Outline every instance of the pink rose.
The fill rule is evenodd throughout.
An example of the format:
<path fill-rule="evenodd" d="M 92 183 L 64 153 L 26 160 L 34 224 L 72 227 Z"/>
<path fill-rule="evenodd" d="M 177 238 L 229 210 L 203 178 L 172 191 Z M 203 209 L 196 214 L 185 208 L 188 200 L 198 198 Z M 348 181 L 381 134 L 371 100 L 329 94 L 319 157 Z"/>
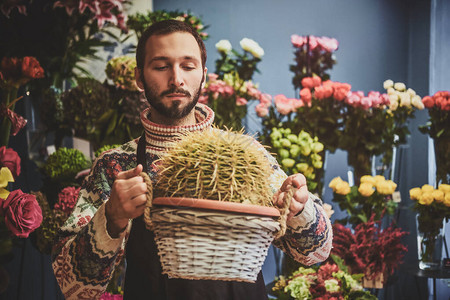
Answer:
<path fill-rule="evenodd" d="M 7 147 L 3 146 L 1 147 L 0 148 L 0 162 L 1 166 L 7 167 L 11 172 L 16 179 L 20 174 L 21 170 L 21 160 L 17 152 L 10 148 L 5 148 Z"/>
<path fill-rule="evenodd" d="M 350 105 L 355 106 L 359 106 L 361 101 L 361 99 L 360 95 L 356 92 L 349 92 L 345 101 L 347 103 Z"/>
<path fill-rule="evenodd" d="M 372 106 L 372 102 L 371 98 L 367 97 L 362 97 L 361 100 L 361 106 L 365 109 L 367 109 L 371 107 Z"/>
<path fill-rule="evenodd" d="M 301 48 L 305 42 L 307 40 L 303 37 L 295 34 L 291 36 L 291 43 L 292 43 L 294 47 Z"/>
<path fill-rule="evenodd" d="M 271 106 L 272 102 L 272 98 L 271 95 L 267 94 L 261 94 L 259 98 L 260 103 L 261 103 L 268 107 Z"/>
<path fill-rule="evenodd" d="M 266 105 L 263 104 L 265 103 L 259 103 L 255 108 L 256 114 L 260 117 L 264 117 L 268 115 L 269 111 Z"/>
<path fill-rule="evenodd" d="M 5 219 L 5 223 L 7 227 L 16 237 L 27 238 L 32 231 L 39 227 L 42 221 L 42 211 L 34 195 L 23 193 L 20 189 L 12 191 L 8 196 L 7 199 L 1 202 L 1 206 Z"/>
<path fill-rule="evenodd" d="M 318 40 L 319 44 L 321 45 L 324 50 L 328 52 L 332 52 L 338 49 L 338 41 L 335 39 L 333 38 L 323 37 L 319 39 Z"/>
<path fill-rule="evenodd" d="M 209 73 L 208 76 L 208 80 L 211 81 L 216 81 L 218 77 L 218 75 L 214 73 Z"/>
<path fill-rule="evenodd" d="M 306 88 L 311 89 L 314 87 L 314 82 L 312 77 L 306 77 L 302 79 L 301 82 L 302 87 Z"/>
<path fill-rule="evenodd" d="M 298 109 L 299 108 L 304 106 L 305 102 L 299 99 L 294 98 L 290 98 L 291 104 L 293 111 L 294 112 L 296 112 Z M 309 102 L 308 105 L 310 104 Z"/>
<path fill-rule="evenodd" d="M 313 87 L 317 87 L 321 85 L 322 81 L 320 77 L 318 76 L 313 76 L 312 79 L 313 83 Z"/>
<path fill-rule="evenodd" d="M 311 103 L 312 97 L 312 95 L 310 89 L 306 88 L 303 88 L 300 92 L 300 97 L 303 101 L 307 103 Z"/>
<path fill-rule="evenodd" d="M 279 95 L 277 95 L 274 97 L 275 101 L 275 105 L 277 109 L 277 110 L 280 114 L 285 115 L 289 114 L 293 109 L 291 102 L 291 100 L 285 97 L 287 96 L 281 94 Z"/>
<path fill-rule="evenodd" d="M 243 106 L 247 104 L 247 100 L 245 98 L 241 97 L 237 97 L 236 101 L 236 105 L 239 106 Z"/>
<path fill-rule="evenodd" d="M 198 102 L 204 104 L 208 104 L 208 96 L 205 96 L 203 95 L 199 97 Z"/>

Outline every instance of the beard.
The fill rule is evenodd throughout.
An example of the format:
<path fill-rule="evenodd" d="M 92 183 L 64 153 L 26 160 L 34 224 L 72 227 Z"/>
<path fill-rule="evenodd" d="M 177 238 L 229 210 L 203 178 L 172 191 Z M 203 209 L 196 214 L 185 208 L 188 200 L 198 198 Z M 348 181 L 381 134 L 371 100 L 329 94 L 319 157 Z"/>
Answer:
<path fill-rule="evenodd" d="M 199 87 L 194 92 L 194 96 L 192 96 L 190 92 L 181 88 L 177 88 L 175 87 L 168 90 L 164 91 L 158 95 L 155 91 L 157 89 L 147 85 L 144 78 L 143 82 L 145 95 L 150 105 L 161 115 L 167 118 L 174 119 L 180 119 L 186 117 L 194 108 L 198 102 L 199 97 L 201 93 L 202 86 L 203 80 L 203 76 Z M 183 94 L 191 100 L 182 108 L 182 101 L 178 100 L 171 101 L 171 105 L 167 105 L 163 103 L 162 98 L 167 95 L 172 93 L 176 93 Z"/>

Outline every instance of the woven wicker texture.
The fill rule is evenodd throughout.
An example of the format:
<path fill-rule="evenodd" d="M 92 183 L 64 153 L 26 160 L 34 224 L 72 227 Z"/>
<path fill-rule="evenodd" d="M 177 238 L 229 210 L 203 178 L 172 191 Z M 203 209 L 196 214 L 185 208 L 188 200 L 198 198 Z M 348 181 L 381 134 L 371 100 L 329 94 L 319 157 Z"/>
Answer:
<path fill-rule="evenodd" d="M 291 200 L 296 189 L 292 188 L 284 196 L 284 205 L 280 210 L 280 217 L 277 221 L 270 217 L 238 213 L 177 207 L 153 206 L 152 183 L 147 174 L 141 173 L 148 187 L 147 202 L 144 214 L 144 220 L 148 229 L 154 231 L 155 238 L 162 267 L 162 273 L 175 278 L 255 282 L 258 274 L 267 255 L 268 249 L 274 238 L 278 238 L 284 235 L 286 228 L 286 220 Z"/>
<path fill-rule="evenodd" d="M 193 279 L 228 280 L 254 282 L 264 262 L 267 252 L 276 232 L 280 229 L 279 223 L 271 218 L 229 213 L 223 213 L 211 211 L 196 211 L 191 209 L 161 208 L 154 207 L 151 212 L 151 216 L 154 226 L 154 231 L 164 274 L 177 278 Z"/>

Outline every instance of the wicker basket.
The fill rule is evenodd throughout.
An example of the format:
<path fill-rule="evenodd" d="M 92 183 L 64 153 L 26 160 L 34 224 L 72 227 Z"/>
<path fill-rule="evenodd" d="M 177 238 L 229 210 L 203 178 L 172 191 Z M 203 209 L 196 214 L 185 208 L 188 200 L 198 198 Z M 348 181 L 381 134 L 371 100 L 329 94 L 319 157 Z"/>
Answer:
<path fill-rule="evenodd" d="M 285 230 L 285 211 L 270 207 L 210 200 L 182 198 L 157 198 L 148 201 L 144 217 L 147 227 L 154 231 L 155 238 L 162 267 L 162 273 L 175 278 L 255 282 L 267 255 L 268 248 L 275 237 L 281 236 Z M 292 193 L 287 193 L 286 200 L 292 198 Z M 287 208 L 290 201 L 285 201 Z"/>

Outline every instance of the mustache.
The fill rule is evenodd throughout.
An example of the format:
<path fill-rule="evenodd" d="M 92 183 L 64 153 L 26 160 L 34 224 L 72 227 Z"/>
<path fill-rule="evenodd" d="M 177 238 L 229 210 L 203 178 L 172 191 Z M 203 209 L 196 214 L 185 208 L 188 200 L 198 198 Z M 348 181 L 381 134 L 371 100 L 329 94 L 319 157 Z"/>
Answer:
<path fill-rule="evenodd" d="M 188 97 L 192 97 L 191 96 L 190 92 L 185 90 L 181 88 L 171 88 L 171 89 L 164 91 L 160 94 L 160 98 L 161 97 L 174 93 L 179 94 L 183 94 Z"/>

